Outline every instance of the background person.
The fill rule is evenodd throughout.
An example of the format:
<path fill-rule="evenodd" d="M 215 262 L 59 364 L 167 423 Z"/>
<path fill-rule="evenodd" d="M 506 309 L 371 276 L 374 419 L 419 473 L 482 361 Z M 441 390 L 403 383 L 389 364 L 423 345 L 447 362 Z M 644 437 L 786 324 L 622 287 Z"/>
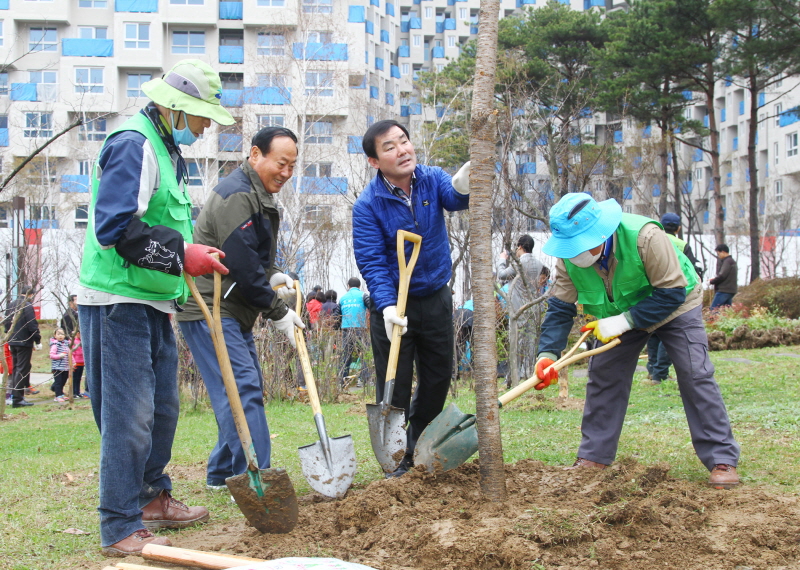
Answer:
<path fill-rule="evenodd" d="M 729 253 L 729 247 L 725 244 L 718 244 L 715 248 L 718 259 L 716 276 L 709 280 L 709 284 L 713 285 L 715 290 L 715 294 L 710 308 L 713 310 L 724 306 L 731 306 L 734 297 L 738 291 L 738 285 L 737 280 L 738 274 L 738 270 L 736 262 Z"/>
<path fill-rule="evenodd" d="M 67 308 L 62 316 L 60 325 L 70 339 L 74 338 L 74 331 L 78 329 L 79 326 L 77 304 L 77 295 L 69 295 L 68 305 Z"/>
<path fill-rule="evenodd" d="M 18 298 L 11 303 L 5 313 L 4 325 L 6 333 L 10 331 L 13 323 L 13 329 L 7 344 L 11 353 L 12 361 L 13 379 L 11 383 L 12 403 L 12 408 L 27 407 L 35 404 L 24 399 L 25 393 L 34 394 L 39 392 L 30 386 L 31 361 L 33 350 L 41 347 L 41 336 L 32 301 L 34 294 L 34 287 L 22 286 Z M 14 319 L 17 312 L 21 313 L 14 324 Z"/>
<path fill-rule="evenodd" d="M 451 380 L 454 346 L 452 297 L 449 285 L 451 274 L 451 255 L 443 211 L 467 210 L 469 202 L 469 163 L 464 165 L 453 180 L 442 168 L 419 165 L 406 128 L 395 120 L 384 120 L 373 124 L 365 133 L 362 144 L 370 165 L 377 170 L 375 177 L 360 195 L 353 208 L 353 243 L 357 265 L 367 284 L 375 310 L 370 312 L 370 326 L 377 378 L 376 394 L 378 403 L 382 400 L 393 325 L 402 326 L 403 335 L 392 405 L 405 410 L 408 424 L 406 453 L 391 476 L 402 476 L 413 464 L 413 452 L 420 433 L 442 410 Z M 405 318 L 400 318 L 397 313 L 399 274 L 396 243 L 398 229 L 422 235 L 422 246 L 411 280 Z M 412 402 L 412 370 L 416 359 L 418 384 Z"/>
<path fill-rule="evenodd" d="M 364 385 L 367 380 L 368 370 L 363 361 L 367 340 L 366 335 L 367 311 L 365 299 L 366 294 L 361 291 L 361 281 L 357 277 L 353 277 L 348 280 L 348 291 L 340 298 L 339 305 L 342 322 L 341 326 L 343 335 L 339 380 L 341 386 L 346 382 L 345 378 L 350 375 L 350 368 L 355 359 L 360 359 L 362 364 L 362 372 L 358 382 Z"/>

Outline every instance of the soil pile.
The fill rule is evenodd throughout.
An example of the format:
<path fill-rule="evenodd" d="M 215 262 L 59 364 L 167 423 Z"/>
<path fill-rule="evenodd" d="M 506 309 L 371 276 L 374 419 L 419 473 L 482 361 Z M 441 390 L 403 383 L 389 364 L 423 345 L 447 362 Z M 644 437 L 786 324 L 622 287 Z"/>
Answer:
<path fill-rule="evenodd" d="M 730 491 L 713 490 L 699 483 L 670 478 L 668 464 L 647 466 L 623 459 L 604 471 L 589 469 L 568 471 L 530 459 L 506 467 L 508 500 L 504 505 L 485 502 L 480 491 L 478 465 L 473 462 L 453 471 L 433 476 L 417 470 L 399 479 L 375 481 L 366 488 L 353 490 L 341 501 L 328 501 L 316 494 L 302 498 L 299 524 L 289 535 L 262 535 L 243 521 L 210 527 L 172 539 L 175 546 L 204 550 L 220 550 L 263 559 L 291 556 L 331 556 L 384 570 L 458 570 L 564 568 L 606 568 L 637 570 L 646 567 L 693 569 L 726 568 L 755 569 L 800 568 L 800 502 L 797 498 L 780 496 L 746 486 Z"/>
<path fill-rule="evenodd" d="M 733 332 L 729 335 L 722 331 L 717 330 L 708 332 L 709 349 L 713 351 L 726 350 L 751 349 L 778 346 L 791 346 L 800 344 L 800 328 L 776 327 L 768 330 L 764 329 L 751 329 L 745 324 L 735 328 Z"/>

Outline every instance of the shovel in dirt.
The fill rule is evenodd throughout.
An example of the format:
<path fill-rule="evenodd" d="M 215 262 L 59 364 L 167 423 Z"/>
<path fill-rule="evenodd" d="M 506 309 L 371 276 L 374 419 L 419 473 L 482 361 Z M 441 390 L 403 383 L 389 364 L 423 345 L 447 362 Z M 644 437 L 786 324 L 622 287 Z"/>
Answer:
<path fill-rule="evenodd" d="M 222 377 L 236 428 L 240 438 L 247 463 L 247 472 L 226 479 L 226 484 L 239 508 L 251 525 L 263 533 L 289 533 L 295 526 L 298 519 L 298 506 L 294 488 L 288 475 L 284 469 L 258 469 L 258 462 L 247 422 L 245 417 L 223 334 L 220 311 L 221 275 L 215 271 L 214 282 L 213 317 L 191 277 L 184 273 L 185 279 L 208 324 L 220 367 Z"/>
<path fill-rule="evenodd" d="M 407 442 L 405 410 L 391 406 L 401 342 L 401 327 L 395 324 L 393 328 L 382 402 L 375 404 L 366 404 L 371 443 L 374 453 L 384 472 L 389 474 L 395 470 L 406 448 Z M 398 229 L 397 236 L 397 253 L 399 269 L 399 286 L 397 304 L 397 313 L 400 318 L 404 317 L 411 275 L 419 255 L 422 236 Z M 406 262 L 405 247 L 406 240 L 414 244 L 410 259 Z"/>
<path fill-rule="evenodd" d="M 329 439 L 327 432 L 303 331 L 297 326 L 294 330 L 297 350 L 302 368 L 318 434 L 320 439 L 316 442 L 298 449 L 303 474 L 311 487 L 323 495 L 334 498 L 340 498 L 345 495 L 353 481 L 356 471 L 356 459 L 352 437 L 348 435 Z M 298 293 L 296 313 L 300 314 L 302 307 L 302 296 Z M 295 280 L 295 291 L 300 291 L 300 282 Z"/>
<path fill-rule="evenodd" d="M 475 415 L 462 413 L 455 404 L 451 404 L 428 425 L 419 437 L 415 450 L 414 464 L 424 466 L 429 473 L 442 472 L 456 468 L 466 462 L 478 449 L 478 438 Z M 601 347 L 571 356 L 593 331 L 587 331 L 565 355 L 549 367 L 557 371 L 575 362 L 606 351 L 618 345 L 621 341 L 617 338 Z M 540 383 L 540 379 L 535 375 L 498 398 L 498 406 L 501 408 Z"/>

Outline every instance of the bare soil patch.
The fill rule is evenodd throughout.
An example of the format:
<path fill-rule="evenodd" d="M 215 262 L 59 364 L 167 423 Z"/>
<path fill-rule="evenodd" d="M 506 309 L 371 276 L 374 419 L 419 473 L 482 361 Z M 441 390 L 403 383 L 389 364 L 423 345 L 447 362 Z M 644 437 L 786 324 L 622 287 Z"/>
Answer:
<path fill-rule="evenodd" d="M 265 559 L 293 556 L 331 556 L 384 570 L 450 570 L 588 568 L 636 570 L 647 567 L 691 569 L 800 569 L 800 501 L 795 497 L 777 495 L 759 488 L 743 486 L 730 491 L 713 490 L 700 483 L 670 478 L 668 464 L 642 465 L 633 460 L 622 460 L 604 471 L 589 469 L 566 471 L 531 459 L 506 466 L 508 501 L 502 504 L 486 503 L 479 489 L 479 465 L 473 462 L 453 471 L 435 476 L 417 471 L 396 480 L 378 480 L 361 489 L 354 489 L 341 501 L 329 501 L 316 494 L 301 498 L 299 525 L 288 535 L 263 535 L 241 520 L 227 524 L 214 524 L 172 537 L 175 547 L 220 551 Z M 142 563 L 141 559 L 132 557 L 126 561 Z"/>

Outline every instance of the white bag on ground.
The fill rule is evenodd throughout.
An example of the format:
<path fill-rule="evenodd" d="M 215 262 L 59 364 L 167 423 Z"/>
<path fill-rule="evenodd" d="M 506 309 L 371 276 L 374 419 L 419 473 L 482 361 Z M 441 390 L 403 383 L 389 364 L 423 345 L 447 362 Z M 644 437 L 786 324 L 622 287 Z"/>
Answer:
<path fill-rule="evenodd" d="M 229 569 L 230 570 L 378 570 L 371 567 L 331 558 L 314 558 L 293 557 L 248 564 Z"/>

